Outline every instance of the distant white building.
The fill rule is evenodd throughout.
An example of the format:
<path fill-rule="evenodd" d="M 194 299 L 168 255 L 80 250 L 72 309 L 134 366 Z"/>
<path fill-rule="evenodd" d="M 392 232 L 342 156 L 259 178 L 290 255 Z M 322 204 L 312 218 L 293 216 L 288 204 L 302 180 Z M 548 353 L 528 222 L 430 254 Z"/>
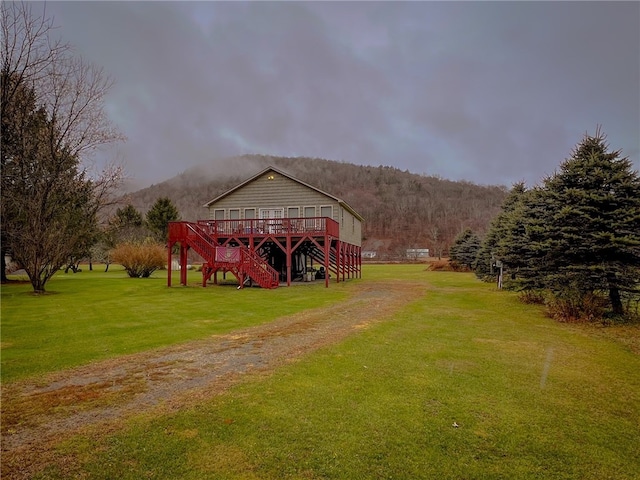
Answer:
<path fill-rule="evenodd" d="M 423 248 L 414 248 L 410 249 L 406 249 L 406 257 L 410 259 L 418 259 L 425 258 L 429 257 L 429 249 Z"/>
<path fill-rule="evenodd" d="M 377 252 L 375 251 L 362 251 L 362 258 L 371 259 L 376 258 L 377 254 Z"/>

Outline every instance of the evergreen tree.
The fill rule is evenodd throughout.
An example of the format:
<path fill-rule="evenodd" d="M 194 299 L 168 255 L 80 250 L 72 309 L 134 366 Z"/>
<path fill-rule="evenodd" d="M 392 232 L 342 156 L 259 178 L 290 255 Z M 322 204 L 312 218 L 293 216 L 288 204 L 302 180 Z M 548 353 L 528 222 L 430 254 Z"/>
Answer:
<path fill-rule="evenodd" d="M 481 246 L 480 238 L 470 229 L 466 229 L 455 239 L 450 251 L 450 259 L 454 266 L 461 266 L 470 270 L 472 270 L 476 262 L 476 258 Z"/>
<path fill-rule="evenodd" d="M 132 243 L 143 242 L 149 235 L 149 231 L 146 226 L 143 215 L 134 207 L 130 203 L 124 207 L 118 208 L 113 216 L 109 219 L 108 224 L 102 233 L 101 240 L 101 247 L 104 251 L 98 257 L 105 257 L 106 253 L 118 244 L 127 242 Z"/>
<path fill-rule="evenodd" d="M 146 218 L 147 227 L 154 233 L 158 241 L 163 242 L 167 241 L 168 237 L 168 223 L 171 221 L 176 221 L 180 219 L 179 211 L 168 197 L 162 197 L 157 199 L 155 203 L 147 213 Z"/>
<path fill-rule="evenodd" d="M 544 245 L 547 222 L 546 218 L 549 208 L 541 189 L 537 187 L 526 191 L 523 186 L 518 188 L 517 197 L 504 216 L 500 232 L 500 236 L 494 250 L 496 259 L 503 262 L 504 282 L 505 288 L 527 291 L 546 288 L 546 275 L 547 271 Z"/>
<path fill-rule="evenodd" d="M 583 140 L 574 150 L 571 157 L 561 164 L 559 172 L 545 179 L 534 202 L 529 205 L 530 213 L 536 208 L 539 214 L 537 222 L 529 221 L 531 249 L 539 254 L 539 261 L 530 265 L 531 270 L 529 278 L 544 277 L 548 287 L 560 291 L 568 285 L 573 285 L 583 293 L 589 293 L 601 290 L 607 291 L 611 307 L 615 314 L 623 314 L 621 292 L 637 292 L 640 281 L 640 178 L 628 158 L 620 158 L 620 151 L 609 151 L 603 134 L 598 130 L 595 136 L 585 135 Z"/>
<path fill-rule="evenodd" d="M 497 271 L 492 267 L 497 260 L 503 261 L 509 252 L 508 245 L 506 241 L 508 226 L 513 216 L 521 215 L 523 213 L 518 211 L 522 204 L 524 196 L 527 190 L 524 182 L 515 183 L 502 205 L 502 210 L 492 221 L 478 252 L 476 260 L 475 271 L 478 278 L 487 281 L 496 281 Z M 516 265 L 506 267 L 514 271 L 518 268 Z M 510 239 L 514 238 L 514 235 L 509 235 Z"/>
<path fill-rule="evenodd" d="M 128 204 L 123 208 L 117 208 L 115 216 L 113 223 L 119 226 L 128 226 L 139 227 L 143 226 L 144 220 L 142 214 L 134 207 L 130 204 Z"/>

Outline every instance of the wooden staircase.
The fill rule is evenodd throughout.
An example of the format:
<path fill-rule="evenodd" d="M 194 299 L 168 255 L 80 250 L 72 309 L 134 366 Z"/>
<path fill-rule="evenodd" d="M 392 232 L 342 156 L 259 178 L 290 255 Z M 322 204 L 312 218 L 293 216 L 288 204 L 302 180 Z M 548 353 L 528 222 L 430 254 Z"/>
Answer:
<path fill-rule="evenodd" d="M 319 248 L 313 244 L 308 251 L 307 249 L 307 254 L 311 256 L 317 263 L 321 265 L 325 265 L 325 253 L 324 249 Z M 337 264 L 337 258 L 335 252 L 332 250 L 330 250 L 329 255 L 328 270 L 338 275 Z"/>
<path fill-rule="evenodd" d="M 278 272 L 274 269 L 261 257 L 255 252 L 243 245 L 232 247 L 225 247 L 217 244 L 201 224 L 189 222 L 171 222 L 169 228 L 169 244 L 172 245 L 178 242 L 184 247 L 190 247 L 203 258 L 205 262 L 202 269 L 204 285 L 213 273 L 220 270 L 232 272 L 239 282 L 239 288 L 243 287 L 247 281 L 252 280 L 262 287 L 270 289 L 275 288 L 279 285 Z"/>

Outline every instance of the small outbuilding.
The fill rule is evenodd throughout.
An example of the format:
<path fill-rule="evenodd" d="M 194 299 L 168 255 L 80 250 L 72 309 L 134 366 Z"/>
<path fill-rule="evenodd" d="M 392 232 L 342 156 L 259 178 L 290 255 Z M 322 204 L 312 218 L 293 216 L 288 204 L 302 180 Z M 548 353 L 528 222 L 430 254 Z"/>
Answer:
<path fill-rule="evenodd" d="M 409 249 L 406 249 L 406 257 L 409 259 L 415 260 L 419 259 L 428 258 L 429 256 L 429 249 L 427 248 L 413 248 Z"/>

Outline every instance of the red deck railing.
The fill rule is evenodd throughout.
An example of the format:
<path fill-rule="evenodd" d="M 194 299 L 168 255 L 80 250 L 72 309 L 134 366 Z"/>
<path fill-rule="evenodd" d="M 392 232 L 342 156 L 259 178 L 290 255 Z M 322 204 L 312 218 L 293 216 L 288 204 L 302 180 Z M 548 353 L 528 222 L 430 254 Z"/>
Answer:
<path fill-rule="evenodd" d="M 222 237 L 239 236 L 244 237 L 255 236 L 283 236 L 322 235 L 326 234 L 335 238 L 339 238 L 339 223 L 327 217 L 307 217 L 305 218 L 254 219 L 230 220 L 201 220 L 197 222 L 208 234 L 214 237 Z"/>

